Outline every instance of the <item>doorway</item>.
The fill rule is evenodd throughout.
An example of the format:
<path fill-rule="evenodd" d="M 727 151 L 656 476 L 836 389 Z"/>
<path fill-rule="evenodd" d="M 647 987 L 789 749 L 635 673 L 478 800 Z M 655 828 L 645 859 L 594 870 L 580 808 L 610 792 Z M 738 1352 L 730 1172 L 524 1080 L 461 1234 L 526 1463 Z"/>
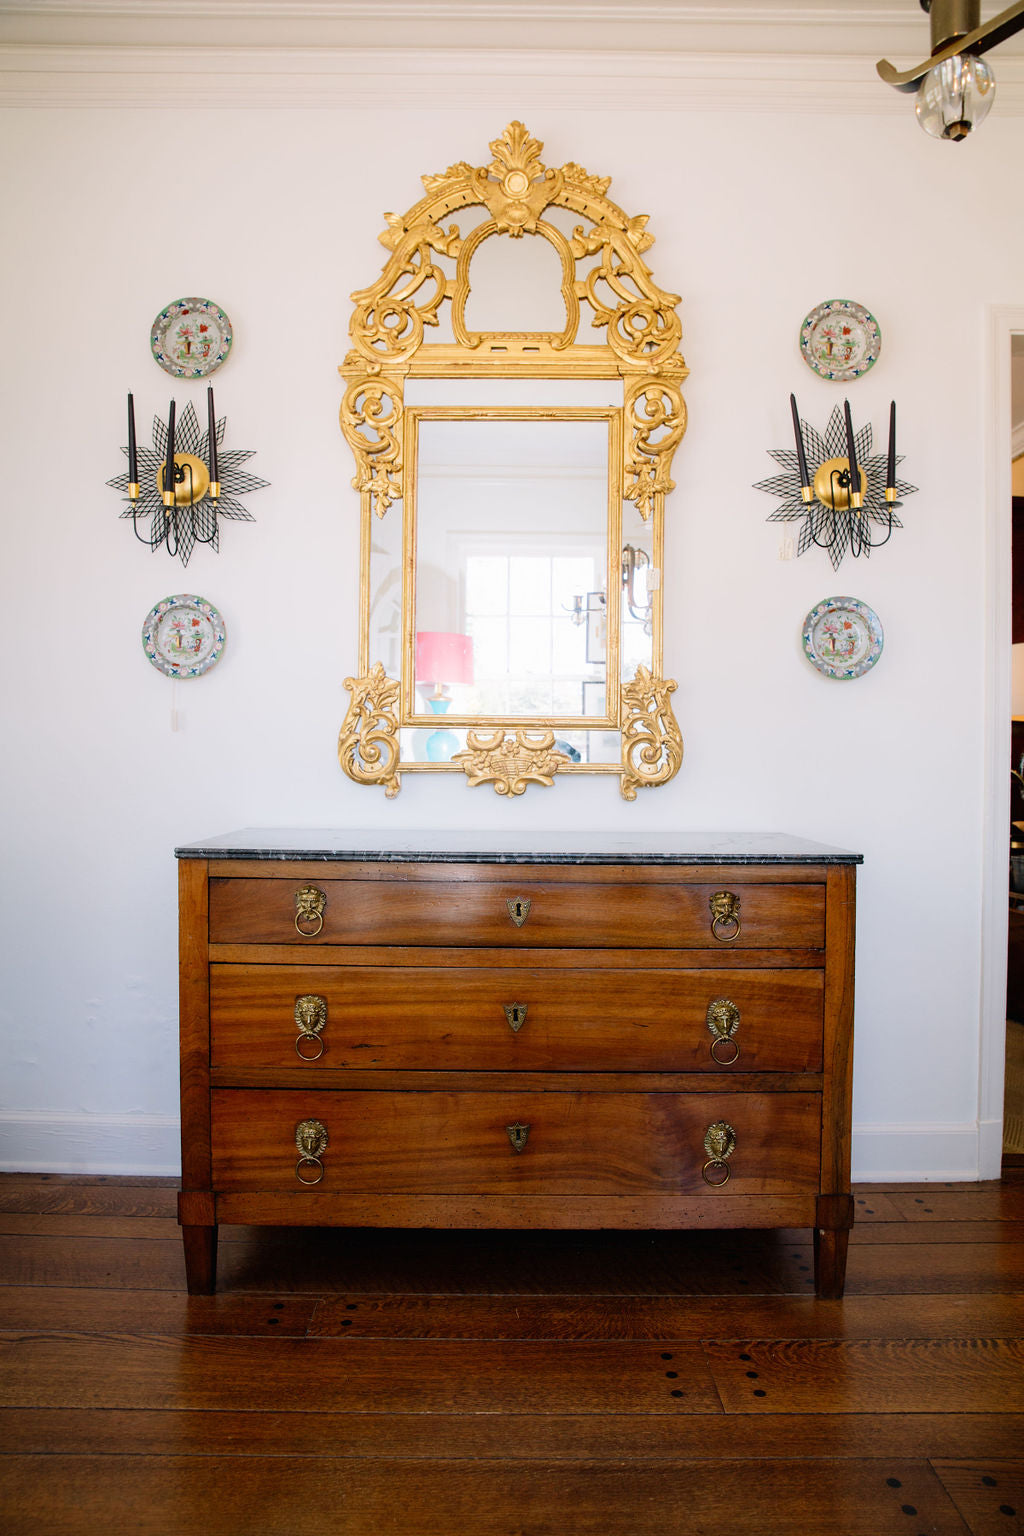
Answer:
<path fill-rule="evenodd" d="M 1024 1166 L 1024 334 L 1010 335 L 1011 391 L 1011 521 L 1012 559 L 1011 624 L 1012 628 L 1011 697 L 1010 886 L 1009 892 L 1004 1105 L 1002 1153 L 1002 1168 Z"/>

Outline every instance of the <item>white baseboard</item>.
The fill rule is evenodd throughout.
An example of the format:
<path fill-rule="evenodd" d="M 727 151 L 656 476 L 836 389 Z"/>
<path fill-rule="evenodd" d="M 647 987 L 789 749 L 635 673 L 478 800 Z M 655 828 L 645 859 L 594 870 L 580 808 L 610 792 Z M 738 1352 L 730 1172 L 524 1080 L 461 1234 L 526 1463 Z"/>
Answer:
<path fill-rule="evenodd" d="M 854 1182 L 916 1181 L 942 1181 L 959 1182 L 998 1177 L 998 1163 L 994 1172 L 982 1168 L 980 1127 L 974 1121 L 961 1123 L 919 1124 L 855 1124 L 852 1139 L 852 1168 Z"/>
<path fill-rule="evenodd" d="M 180 1171 L 180 1124 L 177 1117 L 150 1115 L 102 1115 L 41 1111 L 0 1111 L 0 1170 L 66 1174 L 177 1176 Z"/>
<path fill-rule="evenodd" d="M 149 1115 L 95 1115 L 40 1111 L 0 1111 L 0 1170 L 76 1174 L 174 1176 L 180 1172 L 179 1123 L 177 1117 Z M 907 1181 L 966 1181 L 998 1177 L 1002 1128 L 994 1121 L 924 1125 L 860 1124 L 853 1131 L 853 1179 L 858 1182 Z"/>

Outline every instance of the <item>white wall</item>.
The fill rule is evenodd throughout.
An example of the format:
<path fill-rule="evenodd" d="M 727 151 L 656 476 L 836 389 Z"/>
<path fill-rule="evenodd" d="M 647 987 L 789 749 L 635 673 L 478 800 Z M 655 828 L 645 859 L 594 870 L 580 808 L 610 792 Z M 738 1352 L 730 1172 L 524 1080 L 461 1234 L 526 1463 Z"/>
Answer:
<path fill-rule="evenodd" d="M 533 103 L 501 84 L 486 107 L 204 108 L 200 91 L 178 108 L 34 107 L 3 112 L 5 354 L 3 374 L 4 912 L 2 1167 L 163 1172 L 176 1168 L 175 844 L 245 825 L 516 828 L 774 828 L 861 850 L 854 1160 L 861 1177 L 977 1176 L 981 946 L 987 308 L 1024 303 L 1024 212 L 1004 191 L 1024 148 L 1024 118 L 995 111 L 977 138 L 958 148 L 925 140 L 909 108 L 825 113 L 709 106 L 694 112 Z M 357 501 L 337 416 L 351 294 L 380 272 L 382 213 L 416 201 L 420 173 L 489 160 L 487 144 L 516 115 L 544 142 L 547 164 L 575 160 L 612 179 L 611 194 L 629 213 L 650 213 L 655 280 L 681 295 L 690 418 L 667 511 L 665 662 L 687 748 L 674 783 L 623 804 L 614 779 L 572 781 L 510 801 L 451 777 L 408 776 L 395 803 L 347 781 L 334 745 L 356 659 Z M 844 391 L 814 378 L 797 354 L 800 318 L 826 296 L 861 300 L 881 321 L 881 361 L 848 391 L 855 418 L 884 433 L 890 397 L 899 402 L 905 477 L 920 487 L 889 547 L 834 574 L 824 551 L 781 562 L 773 499 L 750 487 L 774 470 L 765 450 L 790 444 L 788 392 L 820 427 Z M 255 525 L 225 524 L 220 555 L 199 548 L 188 568 L 136 544 L 105 481 L 123 470 L 125 392 L 134 389 L 142 436 L 173 390 L 148 351 L 150 321 L 166 302 L 195 293 L 220 302 L 235 323 L 235 349 L 215 380 L 229 446 L 257 449 L 251 468 L 271 485 L 247 499 Z M 155 601 L 179 591 L 199 592 L 225 614 L 229 637 L 224 662 L 204 680 L 172 685 L 143 658 L 139 628 Z M 879 666 L 855 684 L 825 682 L 801 656 L 802 616 L 832 593 L 854 594 L 879 612 L 887 640 Z M 203 387 L 174 384 L 179 409 Z"/>

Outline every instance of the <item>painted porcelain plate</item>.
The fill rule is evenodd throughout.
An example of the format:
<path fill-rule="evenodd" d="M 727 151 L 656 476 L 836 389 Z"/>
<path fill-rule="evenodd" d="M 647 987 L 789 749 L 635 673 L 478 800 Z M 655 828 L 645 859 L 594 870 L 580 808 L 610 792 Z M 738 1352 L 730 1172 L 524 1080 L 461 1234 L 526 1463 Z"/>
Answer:
<path fill-rule="evenodd" d="M 881 343 L 880 328 L 874 316 L 860 304 L 847 300 L 828 300 L 820 304 L 805 317 L 800 329 L 800 349 L 805 362 L 820 377 L 836 382 L 847 382 L 857 378 L 869 370 L 878 359 Z"/>
<path fill-rule="evenodd" d="M 876 663 L 882 651 L 884 640 L 882 627 L 876 613 L 865 604 L 851 597 L 839 596 L 822 600 L 807 614 L 803 629 L 803 646 L 808 659 L 824 676 L 839 680 L 859 678 Z"/>
<path fill-rule="evenodd" d="M 179 299 L 162 310 L 153 322 L 150 344 L 155 359 L 165 371 L 179 378 L 200 378 L 209 375 L 224 362 L 232 345 L 233 335 L 230 321 L 225 313 L 210 300 L 196 297 Z"/>
<path fill-rule="evenodd" d="M 208 671 L 221 659 L 226 639 L 224 621 L 216 608 L 201 597 L 183 594 L 168 597 L 154 607 L 145 620 L 142 636 L 145 653 L 153 665 L 166 675 L 175 678 L 195 678 Z"/>

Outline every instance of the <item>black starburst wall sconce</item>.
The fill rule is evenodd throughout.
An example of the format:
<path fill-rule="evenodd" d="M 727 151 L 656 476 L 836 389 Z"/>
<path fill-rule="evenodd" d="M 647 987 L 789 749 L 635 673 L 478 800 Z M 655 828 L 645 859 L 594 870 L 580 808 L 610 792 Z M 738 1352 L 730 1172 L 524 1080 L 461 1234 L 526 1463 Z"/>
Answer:
<path fill-rule="evenodd" d="M 836 570 L 847 551 L 855 557 L 866 556 L 889 541 L 893 530 L 903 526 L 896 512 L 904 498 L 918 489 L 896 477 L 896 467 L 903 459 L 896 454 L 896 402 L 891 403 L 887 454 L 874 454 L 871 424 L 854 433 L 848 400 L 841 411 L 835 406 L 823 435 L 799 417 L 795 396 L 790 396 L 795 443 L 795 448 L 767 450 L 784 471 L 754 486 L 783 499 L 781 505 L 766 519 L 771 522 L 802 521 L 797 546 L 798 556 L 815 546 L 826 549 Z"/>
<path fill-rule="evenodd" d="M 167 423 L 154 417 L 152 449 L 137 446 L 132 393 L 128 395 L 128 445 L 122 450 L 128 458 L 128 471 L 106 483 L 123 493 L 129 504 L 120 516 L 131 519 L 135 536 L 154 551 L 163 547 L 186 566 L 197 542 L 219 550 L 219 519 L 254 522 L 238 497 L 269 484 L 241 468 L 256 450 L 222 450 L 226 418 L 216 419 L 212 387 L 207 389 L 208 429 L 201 433 L 194 406 L 189 401 L 177 421 L 175 402 L 171 401 Z M 139 532 L 139 519 L 150 518 L 148 533 Z"/>

